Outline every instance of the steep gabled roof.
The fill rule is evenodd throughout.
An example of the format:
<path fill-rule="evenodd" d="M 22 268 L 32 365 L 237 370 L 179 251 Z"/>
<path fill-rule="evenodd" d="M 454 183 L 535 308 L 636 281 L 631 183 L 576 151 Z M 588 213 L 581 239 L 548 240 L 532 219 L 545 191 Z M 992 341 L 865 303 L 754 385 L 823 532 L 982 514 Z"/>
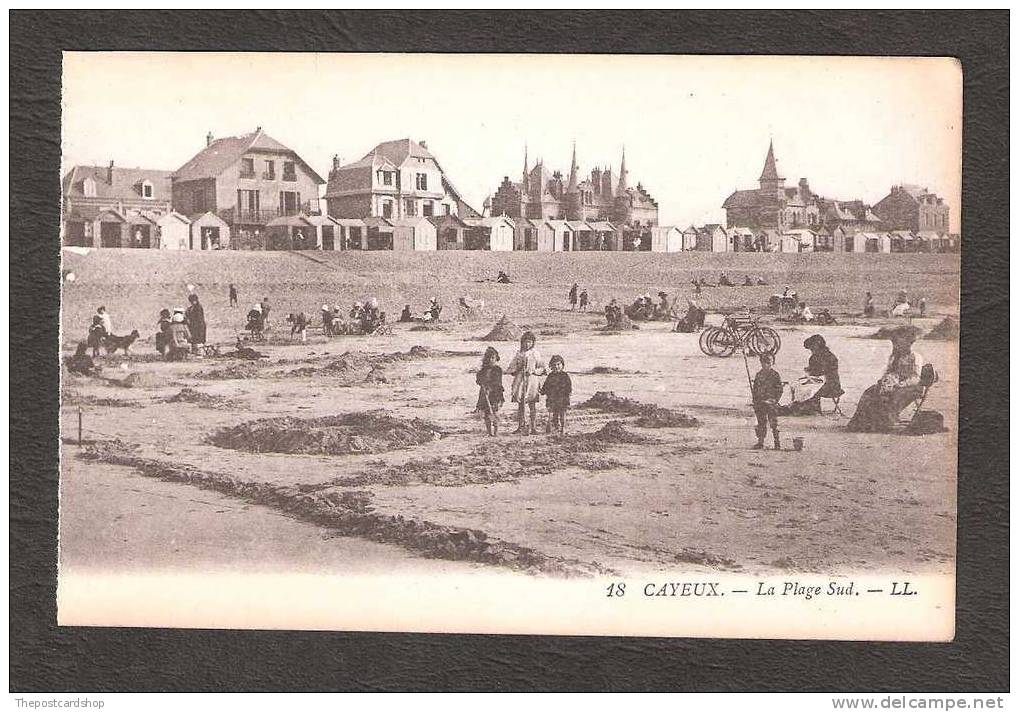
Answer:
<path fill-rule="evenodd" d="M 208 178 L 216 178 L 229 167 L 237 163 L 247 151 L 260 150 L 290 155 L 303 165 L 317 183 L 322 184 L 326 182 L 295 152 L 258 129 L 254 133 L 217 139 L 173 173 L 173 178 L 180 181 L 187 181 Z"/>
<path fill-rule="evenodd" d="M 83 184 L 86 178 L 91 178 L 95 184 L 95 197 L 107 199 L 134 200 L 142 198 L 141 187 L 146 180 L 153 185 L 153 200 L 162 200 L 167 201 L 171 199 L 171 172 L 163 170 L 82 165 L 72 167 L 65 176 L 62 184 L 63 196 L 86 197 L 83 191 Z M 112 184 L 108 179 L 112 170 Z"/>

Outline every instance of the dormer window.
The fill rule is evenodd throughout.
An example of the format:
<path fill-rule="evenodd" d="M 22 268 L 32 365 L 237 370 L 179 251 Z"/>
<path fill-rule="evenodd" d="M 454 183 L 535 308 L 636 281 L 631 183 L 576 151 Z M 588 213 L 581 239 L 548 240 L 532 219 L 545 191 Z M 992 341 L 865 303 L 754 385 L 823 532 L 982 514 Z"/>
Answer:
<path fill-rule="evenodd" d="M 85 197 L 96 197 L 96 184 L 94 180 L 90 177 L 84 180 L 82 189 Z"/>
<path fill-rule="evenodd" d="M 389 186 L 393 186 L 393 173 L 388 171 L 381 171 L 381 176 L 383 185 Z"/>
<path fill-rule="evenodd" d="M 146 180 L 141 183 L 141 194 L 143 198 L 148 199 L 154 199 L 154 194 L 153 185 L 150 181 Z"/>

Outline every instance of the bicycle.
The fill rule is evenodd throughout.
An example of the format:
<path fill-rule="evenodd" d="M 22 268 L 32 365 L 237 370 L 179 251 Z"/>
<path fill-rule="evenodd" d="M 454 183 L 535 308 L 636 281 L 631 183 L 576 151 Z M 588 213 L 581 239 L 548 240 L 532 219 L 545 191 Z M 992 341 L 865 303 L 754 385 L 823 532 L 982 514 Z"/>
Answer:
<path fill-rule="evenodd" d="M 781 349 L 781 340 L 779 334 L 772 328 L 760 325 L 755 317 L 748 313 L 726 315 L 721 327 L 708 327 L 702 331 L 699 340 L 699 347 L 706 355 L 725 358 L 740 350 L 750 355 L 775 354 Z"/>

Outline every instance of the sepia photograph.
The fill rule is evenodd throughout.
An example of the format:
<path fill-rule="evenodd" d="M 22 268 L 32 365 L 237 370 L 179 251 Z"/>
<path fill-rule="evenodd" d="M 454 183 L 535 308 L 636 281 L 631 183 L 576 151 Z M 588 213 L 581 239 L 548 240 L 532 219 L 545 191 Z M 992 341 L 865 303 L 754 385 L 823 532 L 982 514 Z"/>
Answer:
<path fill-rule="evenodd" d="M 61 106 L 59 624 L 89 626 L 921 641 L 951 641 L 955 632 L 961 254 L 963 70 L 952 57 L 497 54 L 114 52 L 64 52 Z"/>

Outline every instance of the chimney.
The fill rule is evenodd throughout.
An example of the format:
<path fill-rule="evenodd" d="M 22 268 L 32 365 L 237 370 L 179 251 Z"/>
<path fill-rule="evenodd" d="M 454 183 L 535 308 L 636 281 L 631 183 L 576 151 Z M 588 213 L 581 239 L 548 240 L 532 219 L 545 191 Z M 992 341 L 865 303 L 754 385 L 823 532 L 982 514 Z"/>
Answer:
<path fill-rule="evenodd" d="M 107 171 L 107 183 L 111 185 L 113 184 L 113 177 L 114 161 L 110 159 L 109 164 Z"/>
<path fill-rule="evenodd" d="M 334 154 L 332 158 L 332 170 L 337 171 L 340 166 L 340 160 L 338 154 Z"/>
<path fill-rule="evenodd" d="M 206 136 L 206 145 L 208 148 L 212 144 L 214 139 L 213 135 L 211 131 L 209 131 Z"/>

